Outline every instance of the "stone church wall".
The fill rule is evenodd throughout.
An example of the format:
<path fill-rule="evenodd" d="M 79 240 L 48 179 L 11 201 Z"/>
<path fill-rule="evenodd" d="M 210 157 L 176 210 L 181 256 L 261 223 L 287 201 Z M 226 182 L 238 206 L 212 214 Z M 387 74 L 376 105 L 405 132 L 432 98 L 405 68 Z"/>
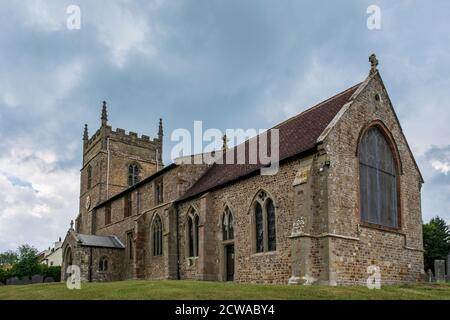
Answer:
<path fill-rule="evenodd" d="M 179 212 L 181 279 L 224 280 L 224 254 L 222 238 L 221 221 L 225 206 L 228 205 L 233 214 L 234 222 L 235 268 L 235 282 L 286 283 L 291 275 L 291 247 L 289 238 L 292 227 L 293 193 L 292 184 L 299 167 L 301 160 L 293 160 L 281 166 L 277 175 L 271 176 L 265 176 L 257 175 L 209 193 L 200 198 L 188 201 L 179 205 Z M 256 253 L 253 235 L 254 226 L 252 204 L 259 190 L 265 190 L 274 202 L 276 210 L 276 220 L 277 250 L 272 252 Z M 198 210 L 200 217 L 200 252 L 204 250 L 213 253 L 194 258 L 187 257 L 186 240 L 186 220 L 187 212 L 193 206 Z M 206 228 L 210 232 L 205 232 Z"/>
<path fill-rule="evenodd" d="M 395 283 L 419 280 L 423 272 L 422 229 L 420 198 L 420 175 L 408 147 L 397 119 L 389 104 L 389 99 L 384 88 L 376 75 L 340 119 L 323 143 L 331 161 L 328 178 L 329 182 L 329 196 L 328 201 L 330 220 L 330 227 L 333 232 L 355 238 L 357 240 L 335 239 L 330 243 L 332 254 L 331 268 L 339 283 L 352 284 L 364 284 L 368 276 L 367 268 L 370 264 L 380 267 L 382 283 Z M 386 230 L 368 227 L 360 223 L 359 200 L 359 159 L 357 155 L 358 141 L 362 129 L 375 121 L 382 122 L 392 135 L 399 152 L 402 173 L 400 175 L 400 213 L 401 227 L 397 230 Z"/>

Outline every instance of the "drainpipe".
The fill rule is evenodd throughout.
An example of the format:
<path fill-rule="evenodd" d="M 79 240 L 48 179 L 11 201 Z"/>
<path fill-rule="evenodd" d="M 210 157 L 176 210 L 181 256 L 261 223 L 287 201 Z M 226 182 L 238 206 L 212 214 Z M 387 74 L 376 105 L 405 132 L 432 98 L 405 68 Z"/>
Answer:
<path fill-rule="evenodd" d="M 92 264 L 93 260 L 92 262 L 93 249 L 94 248 L 90 247 L 89 265 L 88 278 L 89 282 L 92 282 L 92 271 L 93 267 Z"/>
<path fill-rule="evenodd" d="M 174 203 L 174 207 L 176 218 L 176 235 L 177 239 L 176 243 L 177 261 L 177 280 L 180 280 L 180 259 L 179 240 L 179 221 L 178 208 L 177 203 Z"/>

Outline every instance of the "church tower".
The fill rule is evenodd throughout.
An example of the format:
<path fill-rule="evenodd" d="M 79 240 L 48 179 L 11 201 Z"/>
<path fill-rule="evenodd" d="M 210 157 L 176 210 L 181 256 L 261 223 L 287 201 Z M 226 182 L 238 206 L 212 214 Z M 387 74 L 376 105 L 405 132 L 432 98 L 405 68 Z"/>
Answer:
<path fill-rule="evenodd" d="M 92 209 L 99 203 L 132 186 L 147 176 L 152 174 L 163 167 L 162 159 L 163 143 L 163 130 L 162 119 L 160 119 L 157 138 L 152 139 L 145 135 L 138 136 L 135 132 L 126 133 L 123 129 L 118 128 L 114 131 L 108 123 L 107 103 L 103 102 L 100 127 L 90 138 L 86 124 L 84 128 L 83 141 L 83 160 L 80 177 L 80 206 L 76 224 L 77 233 L 92 234 Z"/>

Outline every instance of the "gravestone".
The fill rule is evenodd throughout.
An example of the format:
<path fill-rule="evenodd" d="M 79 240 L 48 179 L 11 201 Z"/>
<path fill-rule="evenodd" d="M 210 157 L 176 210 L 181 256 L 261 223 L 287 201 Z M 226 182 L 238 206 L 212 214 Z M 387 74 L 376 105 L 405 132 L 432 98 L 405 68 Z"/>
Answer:
<path fill-rule="evenodd" d="M 450 252 L 449 255 L 447 257 L 447 282 L 450 282 Z"/>
<path fill-rule="evenodd" d="M 428 269 L 427 274 L 427 281 L 431 283 L 434 282 L 435 278 L 434 280 L 434 276 L 433 273 L 431 269 Z"/>
<path fill-rule="evenodd" d="M 51 277 L 46 277 L 44 281 L 46 283 L 51 283 L 55 282 L 54 278 L 50 276 Z"/>
<path fill-rule="evenodd" d="M 43 283 L 44 278 L 42 277 L 44 276 L 38 275 L 33 275 L 31 279 L 31 282 L 32 284 Z"/>
<path fill-rule="evenodd" d="M 12 277 L 14 278 L 9 278 L 6 280 L 6 284 L 9 285 L 16 285 L 20 284 L 20 280 L 16 277 Z"/>
<path fill-rule="evenodd" d="M 20 279 L 18 284 L 21 285 L 27 285 L 32 283 L 30 278 L 28 277 L 23 277 L 21 280 Z"/>
<path fill-rule="evenodd" d="M 445 272 L 445 260 L 435 260 L 434 262 L 435 274 L 436 282 L 444 282 L 446 281 Z"/>

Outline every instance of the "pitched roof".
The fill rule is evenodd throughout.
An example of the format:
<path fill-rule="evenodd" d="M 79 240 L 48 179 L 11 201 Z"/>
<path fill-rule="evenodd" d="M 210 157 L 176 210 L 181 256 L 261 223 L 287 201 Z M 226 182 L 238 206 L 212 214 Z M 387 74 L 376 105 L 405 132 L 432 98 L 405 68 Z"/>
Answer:
<path fill-rule="evenodd" d="M 317 140 L 320 135 L 340 110 L 351 98 L 361 84 L 360 83 L 352 87 L 285 121 L 272 128 L 279 129 L 279 158 L 280 162 L 315 148 Z M 186 200 L 193 197 L 240 179 L 252 174 L 264 166 L 262 163 L 252 164 L 219 164 L 215 163 L 205 173 L 178 201 Z M 246 142 L 246 163 L 248 163 L 248 139 Z M 236 155 L 237 146 L 225 152 L 227 153 L 231 152 Z M 270 135 L 268 135 L 268 142 L 270 146 Z"/>
<path fill-rule="evenodd" d="M 125 248 L 121 241 L 115 236 L 102 236 L 92 235 L 80 234 L 76 234 L 75 236 L 82 246 L 91 247 L 113 248 L 114 249 L 123 249 Z"/>

